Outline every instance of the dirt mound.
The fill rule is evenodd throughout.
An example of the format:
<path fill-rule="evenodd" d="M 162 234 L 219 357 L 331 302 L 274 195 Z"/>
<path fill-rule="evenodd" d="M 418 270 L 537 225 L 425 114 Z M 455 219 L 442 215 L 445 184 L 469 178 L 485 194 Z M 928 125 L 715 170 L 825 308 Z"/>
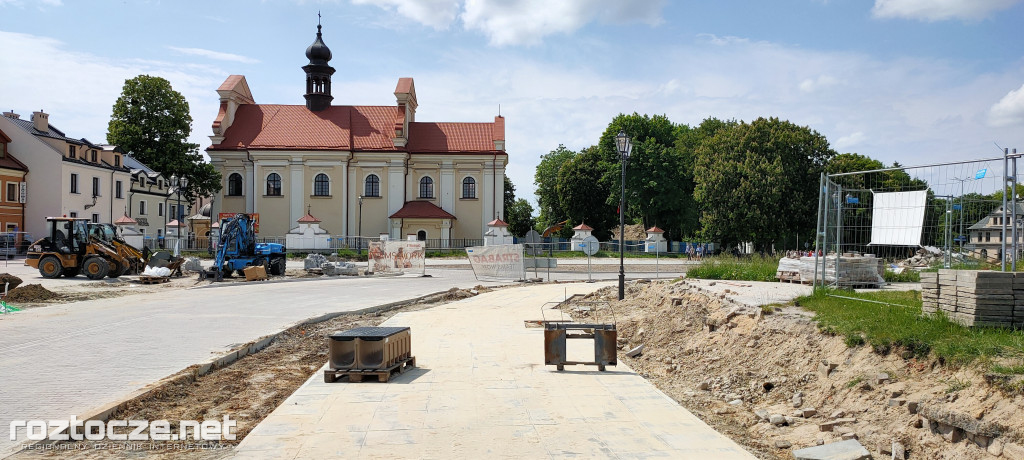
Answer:
<path fill-rule="evenodd" d="M 4 274 L 0 274 L 0 286 L 2 286 L 6 283 L 8 283 L 8 289 L 14 289 L 20 285 L 24 281 L 17 276 L 6 273 L 2 273 Z"/>
<path fill-rule="evenodd" d="M 4 300 L 9 301 L 32 302 L 43 302 L 60 298 L 60 295 L 46 289 L 39 284 L 29 284 L 27 285 L 18 287 L 9 291 Z"/>
<path fill-rule="evenodd" d="M 733 304 L 726 294 L 710 294 L 684 282 L 671 283 L 629 284 L 625 301 L 616 301 L 612 289 L 601 289 L 587 300 L 609 300 L 617 318 L 620 359 L 700 418 L 762 458 L 791 458 L 790 450 L 855 437 L 878 458 L 891 457 L 884 451 L 896 442 L 911 452 L 910 458 L 990 458 L 991 452 L 1022 446 L 1024 398 L 1020 393 L 1007 393 L 986 382 L 984 366 L 942 364 L 933 359 L 903 358 L 898 350 L 882 356 L 866 346 L 848 348 L 841 337 L 821 334 L 810 313 L 792 305 L 768 315 L 757 309 Z M 589 313 L 569 305 L 563 308 L 582 321 Z M 627 358 L 624 351 L 643 344 L 643 355 Z M 985 431 L 978 426 L 1000 428 Z"/>

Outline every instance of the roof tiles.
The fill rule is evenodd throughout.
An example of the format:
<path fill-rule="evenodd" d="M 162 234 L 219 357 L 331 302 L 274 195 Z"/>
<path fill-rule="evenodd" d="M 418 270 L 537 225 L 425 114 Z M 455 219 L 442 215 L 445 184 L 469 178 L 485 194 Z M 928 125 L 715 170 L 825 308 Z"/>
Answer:
<path fill-rule="evenodd" d="M 391 218 L 417 218 L 440 219 L 456 219 L 456 217 L 439 207 L 428 201 L 408 201 L 401 209 L 388 217 Z"/>

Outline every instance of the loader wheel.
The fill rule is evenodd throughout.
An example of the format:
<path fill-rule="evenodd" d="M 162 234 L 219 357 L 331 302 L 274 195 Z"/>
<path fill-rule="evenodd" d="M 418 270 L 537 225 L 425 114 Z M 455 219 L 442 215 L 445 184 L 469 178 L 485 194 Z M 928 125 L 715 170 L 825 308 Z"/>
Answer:
<path fill-rule="evenodd" d="M 118 262 L 114 261 L 109 261 L 109 270 L 107 274 L 108 278 L 116 278 L 122 275 L 127 272 L 127 267 L 122 267 Z"/>
<path fill-rule="evenodd" d="M 83 270 L 88 278 L 94 280 L 99 280 L 104 278 L 110 270 L 110 265 L 106 260 L 100 257 L 92 257 L 87 259 L 83 265 Z"/>
<path fill-rule="evenodd" d="M 76 268 L 64 268 L 63 272 L 63 276 L 66 278 L 73 278 L 79 275 L 80 273 L 80 269 Z"/>
<path fill-rule="evenodd" d="M 40 261 L 38 266 L 41 275 L 45 278 L 53 279 L 61 277 L 63 270 L 63 265 L 57 257 L 50 255 L 52 256 L 46 256 Z"/>

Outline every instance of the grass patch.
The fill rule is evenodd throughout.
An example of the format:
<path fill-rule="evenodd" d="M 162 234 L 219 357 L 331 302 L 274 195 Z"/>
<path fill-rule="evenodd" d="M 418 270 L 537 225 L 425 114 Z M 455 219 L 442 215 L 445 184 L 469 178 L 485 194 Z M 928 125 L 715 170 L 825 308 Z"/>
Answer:
<path fill-rule="evenodd" d="M 870 346 L 878 353 L 885 354 L 896 348 L 907 350 L 916 357 L 924 357 L 931 353 L 944 362 L 957 363 L 968 363 L 980 358 L 1005 357 L 1017 357 L 1024 353 L 1024 331 L 995 328 L 967 328 L 950 321 L 942 315 L 932 318 L 921 316 L 921 305 L 920 294 L 916 291 L 895 292 L 887 291 L 864 293 L 843 292 L 841 295 L 894 304 L 884 305 L 826 296 L 824 291 L 820 290 L 813 295 L 798 299 L 799 305 L 815 313 L 822 332 L 845 336 L 848 345 L 863 343 Z"/>
<path fill-rule="evenodd" d="M 687 270 L 687 278 L 695 278 L 721 280 L 766 281 L 776 281 L 775 274 L 779 264 L 778 258 L 757 255 L 753 255 L 749 257 L 719 256 L 704 259 L 702 263 Z"/>
<path fill-rule="evenodd" d="M 990 370 L 994 373 L 998 374 L 1009 375 L 1024 375 L 1024 363 L 1019 365 L 993 365 Z"/>
<path fill-rule="evenodd" d="M 863 377 L 862 376 L 858 376 L 851 380 L 845 384 L 845 388 L 850 389 L 855 387 L 863 381 Z"/>
<path fill-rule="evenodd" d="M 899 273 L 886 269 L 883 276 L 886 282 L 920 282 L 920 271 L 910 269 L 906 269 Z"/>
<path fill-rule="evenodd" d="M 945 391 L 946 394 L 949 394 L 957 392 L 967 388 L 971 386 L 971 382 L 955 378 L 950 378 L 952 379 L 942 380 L 942 381 L 947 387 Z"/>

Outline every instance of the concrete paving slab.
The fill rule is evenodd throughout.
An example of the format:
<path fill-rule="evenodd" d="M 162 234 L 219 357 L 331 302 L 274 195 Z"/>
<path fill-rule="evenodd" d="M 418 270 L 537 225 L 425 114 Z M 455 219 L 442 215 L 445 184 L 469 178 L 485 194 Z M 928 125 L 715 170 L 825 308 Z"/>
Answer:
<path fill-rule="evenodd" d="M 411 326 L 413 352 L 420 367 L 383 383 L 371 381 L 323 383 L 322 371 L 317 373 L 251 432 L 235 451 L 236 458 L 315 458 L 322 457 L 413 458 L 553 458 L 557 457 L 747 459 L 755 458 L 730 439 L 718 433 L 623 364 L 598 373 L 595 366 L 567 366 L 563 373 L 543 364 L 542 329 L 524 327 L 523 320 L 540 318 L 543 303 L 610 285 L 611 284 L 541 285 L 499 290 L 434 309 L 402 313 L 385 322 L 386 326 Z"/>

